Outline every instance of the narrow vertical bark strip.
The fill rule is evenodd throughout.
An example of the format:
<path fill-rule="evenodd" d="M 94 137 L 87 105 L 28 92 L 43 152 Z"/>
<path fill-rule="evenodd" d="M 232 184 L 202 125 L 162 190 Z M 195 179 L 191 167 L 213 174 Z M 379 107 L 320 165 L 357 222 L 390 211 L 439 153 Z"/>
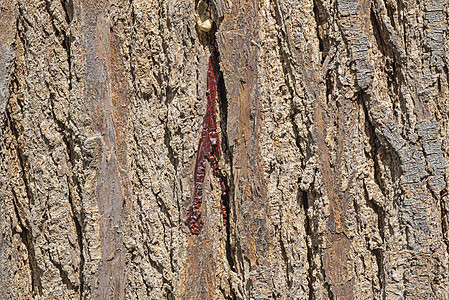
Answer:
<path fill-rule="evenodd" d="M 233 153 L 234 185 L 235 189 L 233 205 L 238 219 L 234 220 L 235 228 L 231 228 L 231 236 L 235 234 L 237 258 L 236 269 L 242 276 L 245 298 L 270 297 L 273 291 L 271 267 L 268 256 L 271 240 L 268 232 L 267 217 L 267 208 L 268 204 L 264 174 L 261 164 L 262 160 L 259 147 L 261 110 L 258 95 L 258 72 L 257 68 L 258 52 L 259 10 L 257 1 L 233 1 L 233 5 L 225 13 L 224 21 L 220 24 L 219 39 L 218 39 L 221 52 L 221 65 L 225 78 L 228 100 L 228 141 Z"/>
<path fill-rule="evenodd" d="M 9 83 L 11 80 L 11 75 L 13 55 L 14 24 L 15 18 L 14 7 L 10 1 L 0 1 L 0 9 L 2 16 L 0 23 L 0 115 L 2 115 L 5 111 L 7 100 L 9 96 Z"/>
<path fill-rule="evenodd" d="M 85 49 L 85 67 L 86 73 L 84 94 L 86 103 L 90 110 L 93 123 L 92 130 L 101 136 L 102 144 L 98 154 L 98 169 L 96 179 L 96 195 L 100 218 L 101 258 L 99 264 L 99 271 L 96 275 L 98 283 L 93 292 L 94 298 L 105 299 L 123 299 L 124 295 L 125 275 L 124 256 L 121 230 L 123 223 L 123 192 L 118 169 L 119 164 L 116 152 L 118 147 L 116 124 L 114 118 L 114 102 L 120 102 L 120 92 L 113 88 L 117 83 L 112 68 L 116 66 L 113 56 L 115 49 L 111 49 L 111 45 L 114 41 L 110 34 L 110 24 L 107 16 L 109 3 L 105 2 L 88 1 L 83 4 L 82 11 L 83 33 L 83 45 Z"/>

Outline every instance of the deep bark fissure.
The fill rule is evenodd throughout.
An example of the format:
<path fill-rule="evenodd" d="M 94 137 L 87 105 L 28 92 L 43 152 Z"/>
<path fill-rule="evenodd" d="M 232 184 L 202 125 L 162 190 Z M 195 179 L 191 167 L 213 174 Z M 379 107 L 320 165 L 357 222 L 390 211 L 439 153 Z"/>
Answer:
<path fill-rule="evenodd" d="M 70 290 L 74 290 L 77 294 L 78 292 L 79 287 L 75 286 L 70 280 L 68 276 L 68 272 L 64 270 L 62 264 L 54 260 L 51 255 L 49 255 L 49 259 L 54 266 L 58 269 L 59 275 L 61 279 L 63 284 Z"/>
<path fill-rule="evenodd" d="M 64 39 L 61 45 L 65 50 L 67 54 L 68 74 L 67 73 L 68 78 L 69 92 L 70 94 L 72 90 L 72 66 L 71 43 L 70 32 L 68 35 L 65 31 L 64 33 Z"/>
<path fill-rule="evenodd" d="M 380 146 L 377 136 L 375 132 L 375 128 L 370 119 L 368 109 L 365 101 L 368 96 L 366 94 L 365 99 L 361 99 L 364 97 L 359 97 L 359 103 L 362 107 L 364 112 L 364 117 L 366 129 L 365 131 L 369 139 L 371 147 L 371 150 L 367 159 L 371 159 L 373 162 L 374 176 L 374 180 L 376 184 L 379 188 L 383 195 L 387 200 L 388 196 L 386 192 L 385 185 L 382 179 L 380 171 L 380 168 L 378 160 L 378 150 Z"/>
<path fill-rule="evenodd" d="M 387 43 L 388 39 L 387 32 L 385 32 L 380 28 L 381 20 L 378 20 L 378 19 L 375 12 L 373 8 L 371 8 L 370 13 L 370 17 L 371 25 L 373 29 L 373 34 L 377 43 L 377 49 L 382 53 L 384 57 L 388 57 L 391 56 L 387 54 L 387 50 L 391 49 L 391 47 L 387 47 Z"/>
<path fill-rule="evenodd" d="M 441 223 L 442 232 L 443 240 L 446 245 L 446 250 L 449 255 L 449 241 L 447 237 L 448 227 L 448 214 L 446 208 L 446 203 L 445 199 L 446 199 L 448 194 L 446 189 L 442 191 L 441 190 L 440 197 L 441 197 L 439 203 L 440 205 Z"/>
<path fill-rule="evenodd" d="M 333 100 L 332 99 L 334 88 L 334 83 L 332 80 L 332 76 L 336 75 L 330 72 L 326 72 L 325 77 L 325 98 L 324 100 L 326 104 L 329 104 L 329 101 Z"/>
<path fill-rule="evenodd" d="M 131 79 L 133 90 L 131 94 L 134 96 L 136 95 L 138 90 L 140 90 L 135 86 L 137 85 L 136 74 L 134 63 L 133 61 L 134 57 L 133 48 L 134 44 L 133 44 L 136 39 L 136 32 L 135 27 L 136 21 L 136 17 L 135 13 L 133 0 L 129 0 L 129 4 L 131 8 L 130 15 L 131 15 L 130 28 L 131 36 L 131 40 L 128 44 L 127 55 L 128 53 L 129 64 Z M 141 95 L 144 100 L 146 98 Z"/>
<path fill-rule="evenodd" d="M 15 140 L 15 148 L 17 156 L 21 170 L 21 175 L 25 188 L 28 200 L 29 200 L 30 206 L 34 206 L 34 198 L 31 189 L 29 181 L 27 177 L 28 172 L 27 171 L 27 156 L 23 153 L 23 148 L 20 142 L 20 135 L 21 135 L 15 125 L 15 121 L 12 117 L 12 113 L 10 109 L 8 104 L 5 110 L 5 115 L 12 134 Z M 18 86 L 18 82 L 17 79 L 13 79 L 10 84 Z"/>
<path fill-rule="evenodd" d="M 386 60 L 385 64 L 384 71 L 387 76 L 387 80 L 386 80 L 389 92 L 394 92 L 397 96 L 397 101 L 399 101 L 399 108 L 397 106 L 396 101 L 392 101 L 393 111 L 397 117 L 396 113 L 398 109 L 402 111 L 407 111 L 407 107 L 400 86 L 404 79 L 404 75 L 402 71 L 402 66 L 404 58 L 403 50 L 400 46 L 397 37 L 393 31 L 388 29 L 392 24 L 385 24 L 382 18 L 380 8 L 373 6 L 377 9 L 371 8 L 370 15 L 371 25 L 373 29 L 373 34 L 377 44 L 377 48 Z M 407 121 L 403 115 L 403 122 L 406 123 Z M 367 121 L 369 114 L 365 113 Z M 379 5 L 380 0 L 376 2 Z M 375 165 L 377 162 L 375 159 L 374 161 Z M 364 98 L 368 99 L 368 95 Z"/>
<path fill-rule="evenodd" d="M 159 274 L 165 290 L 167 299 L 173 299 L 173 293 L 172 293 L 174 290 L 172 281 L 166 278 L 166 274 L 164 266 L 161 263 L 151 257 L 153 252 L 147 242 L 145 244 L 147 252 L 148 261 L 149 261 L 152 268 L 156 270 Z M 161 221 L 163 227 L 164 235 L 166 234 L 166 230 L 164 225 Z"/>
<path fill-rule="evenodd" d="M 61 30 L 56 25 L 54 21 L 55 19 L 61 22 L 63 21 L 61 20 L 59 20 L 54 11 L 55 9 L 56 8 L 52 6 L 52 2 L 48 0 L 45 0 L 45 8 L 50 19 L 53 30 L 58 41 L 60 40 L 61 32 Z M 63 32 L 64 37 L 65 37 L 65 33 Z"/>
<path fill-rule="evenodd" d="M 379 286 L 380 292 L 382 296 L 382 299 L 386 299 L 385 288 L 385 272 L 383 263 L 384 259 L 384 249 L 382 248 L 369 249 L 376 258 L 377 268 L 378 268 L 377 272 L 377 276 L 379 281 Z M 370 200 L 368 194 L 367 188 L 364 181 L 363 183 L 364 191 L 364 195 L 367 203 L 369 207 L 370 207 L 376 212 L 378 220 L 378 225 L 379 233 L 382 239 L 382 247 L 383 247 L 385 242 L 384 237 L 384 229 L 385 225 L 384 216 L 384 212 L 383 208 L 374 203 L 374 201 Z"/>
<path fill-rule="evenodd" d="M 306 234 L 306 238 L 305 240 L 307 249 L 307 257 L 308 267 L 307 271 L 308 277 L 307 276 L 308 286 L 308 299 L 310 300 L 314 299 L 313 277 L 313 270 L 314 266 L 313 261 L 313 250 L 310 245 L 312 242 L 312 232 L 310 224 L 310 219 L 308 215 L 309 203 L 309 198 L 306 191 L 301 191 L 297 196 L 301 198 L 301 202 L 304 212 L 304 229 Z"/>
<path fill-rule="evenodd" d="M 164 144 L 166 147 L 168 153 L 168 157 L 175 170 L 175 173 L 177 173 L 178 158 L 176 157 L 175 152 L 170 143 L 172 138 L 172 134 L 170 129 L 168 127 L 167 123 L 168 121 L 167 120 L 164 124 Z"/>
<path fill-rule="evenodd" d="M 449 57 L 448 60 L 447 59 L 445 66 L 444 64 L 443 70 L 446 76 L 446 82 L 448 82 L 449 84 Z M 448 45 L 448 49 L 449 51 L 449 47 Z M 446 150 L 446 155 L 447 153 L 448 154 L 447 152 Z M 448 18 L 449 20 L 449 15 Z M 440 90 L 441 92 L 441 87 Z"/>
<path fill-rule="evenodd" d="M 161 223 L 166 223 L 169 227 L 173 227 L 175 226 L 172 220 L 171 221 L 169 210 L 167 206 L 164 202 L 162 197 L 160 196 L 160 192 L 155 193 L 153 190 L 153 193 L 156 199 L 156 203 L 157 203 L 161 211 L 165 216 L 167 220 L 167 222 L 164 221 L 163 218 L 160 218 Z M 164 228 L 165 230 L 165 227 Z"/>
<path fill-rule="evenodd" d="M 85 261 L 83 249 L 84 249 L 83 244 L 83 227 L 81 226 L 82 222 L 82 213 L 81 211 L 79 218 L 80 216 L 81 221 L 76 217 L 71 190 L 69 187 L 69 201 L 71 208 L 73 216 L 73 220 L 74 222 L 77 235 L 77 240 L 80 253 L 80 257 L 79 274 L 80 285 L 79 289 L 80 299 L 84 298 L 83 297 L 84 283 L 84 276 L 83 274 Z"/>
<path fill-rule="evenodd" d="M 25 246 L 27 250 L 28 264 L 30 269 L 31 277 L 31 284 L 32 290 L 35 294 L 40 295 L 42 294 L 42 286 L 40 277 L 42 272 L 39 269 L 37 265 L 35 253 L 34 246 L 32 242 L 32 236 L 31 227 L 22 222 L 27 222 L 27 220 L 23 220 L 23 216 L 19 213 L 18 204 L 18 199 L 15 191 L 12 189 L 13 198 L 12 201 L 15 213 L 18 219 L 20 225 L 21 231 L 19 234 L 22 242 Z"/>
<path fill-rule="evenodd" d="M 217 84 L 218 112 L 220 116 L 221 141 L 222 155 L 225 161 L 229 165 L 230 171 L 230 175 L 225 173 L 225 178 L 227 178 L 227 183 L 228 191 L 227 195 L 222 195 L 222 203 L 224 203 L 229 220 L 228 221 L 228 226 L 226 226 L 226 257 L 229 265 L 232 271 L 235 272 L 235 261 L 234 257 L 235 255 L 231 245 L 230 219 L 231 211 L 231 204 L 235 201 L 231 201 L 235 190 L 234 183 L 233 160 L 232 152 L 229 146 L 227 132 L 228 110 L 228 102 L 225 82 L 223 74 L 221 70 L 218 75 Z M 234 208 L 233 206 L 234 216 L 233 220 L 236 221 L 235 205 Z M 231 291 L 233 293 L 232 288 Z"/>
<path fill-rule="evenodd" d="M 394 57 L 394 64 L 401 65 L 404 63 L 404 58 L 405 52 L 403 48 L 400 43 L 399 38 L 395 30 L 395 23 L 393 18 L 389 15 L 390 11 L 389 8 L 388 3 L 385 3 L 381 0 L 375 0 L 371 7 L 370 14 L 370 20 L 373 31 L 372 31 L 377 43 L 378 48 L 385 57 Z"/>
<path fill-rule="evenodd" d="M 406 55 L 408 54 L 407 35 L 406 23 L 406 19 L 405 14 L 406 8 L 404 2 L 401 0 L 397 0 L 398 16 L 398 26 L 402 26 L 403 35 L 402 37 L 403 39 L 404 51 Z"/>
<path fill-rule="evenodd" d="M 164 129 L 164 143 L 167 149 L 168 153 L 168 157 L 175 171 L 175 175 L 178 173 L 177 168 L 179 161 L 177 157 L 177 153 L 171 145 L 172 133 L 168 125 L 170 112 L 171 103 L 174 98 L 176 91 L 172 91 L 171 82 L 169 76 L 171 69 L 171 62 L 168 50 L 169 46 L 163 33 L 165 32 L 161 19 L 164 19 L 164 14 L 166 14 L 164 8 L 163 3 L 159 0 L 158 21 L 159 33 L 159 37 L 161 42 L 162 52 L 165 59 L 165 64 L 159 72 L 159 75 L 164 79 L 159 83 L 165 83 L 165 92 L 161 96 L 166 106 L 167 111 L 167 115 L 165 116 Z M 151 43 L 148 47 L 152 48 Z"/>
<path fill-rule="evenodd" d="M 287 280 L 287 285 L 290 290 L 292 286 L 292 281 L 290 273 L 290 267 L 288 255 L 287 255 L 283 239 L 282 238 L 281 229 L 276 226 L 275 227 L 278 234 L 278 241 L 280 246 L 282 258 L 284 262 L 285 266 L 285 272 Z"/>
<path fill-rule="evenodd" d="M 82 192 L 81 185 L 73 169 L 76 159 L 74 155 L 75 151 L 74 152 L 75 143 L 73 138 L 74 132 L 62 121 L 57 118 L 55 113 L 54 98 L 53 93 L 50 93 L 49 103 L 50 105 L 50 110 L 57 129 L 65 146 L 67 152 L 69 168 L 71 171 L 67 176 L 68 181 L 73 183 L 79 198 L 82 199 Z M 79 271 L 80 286 L 79 288 L 80 296 L 82 299 L 84 282 L 83 273 L 84 265 L 85 261 L 83 249 L 83 236 L 82 207 L 78 217 L 75 207 L 74 201 L 75 201 L 73 193 L 69 183 L 68 190 L 68 199 L 70 206 L 72 218 L 75 225 L 80 258 Z"/>
<path fill-rule="evenodd" d="M 395 18 L 394 20 L 395 7 L 394 7 L 390 4 L 393 3 L 388 1 L 382 0 L 377 0 L 379 3 L 379 1 L 383 1 L 384 4 L 386 9 L 387 14 L 389 18 L 391 24 L 394 29 L 396 27 Z"/>
<path fill-rule="evenodd" d="M 375 256 L 378 269 L 377 274 L 379 282 L 382 299 L 386 299 L 386 295 L 385 284 L 386 280 L 384 266 L 383 261 L 384 263 L 385 228 L 386 224 L 385 219 L 385 211 L 383 207 L 379 205 L 369 198 L 368 191 L 365 183 L 363 180 L 363 185 L 365 197 L 368 206 L 372 208 L 377 215 L 378 222 L 377 226 L 382 240 L 382 248 L 370 249 L 370 250 Z M 365 131 L 369 139 L 369 142 L 371 146 L 371 151 L 367 159 L 373 160 L 374 176 L 374 180 L 385 199 L 388 199 L 387 196 L 384 185 L 381 179 L 381 174 L 379 169 L 378 154 L 379 142 L 375 132 L 375 128 L 370 119 L 368 109 L 365 103 L 369 97 L 366 93 L 357 98 L 359 103 L 363 108 L 365 124 Z"/>
<path fill-rule="evenodd" d="M 13 196 L 12 201 L 14 209 L 14 213 L 15 212 L 21 229 L 28 229 L 29 227 L 27 223 L 26 225 L 27 220 L 25 215 L 24 217 L 19 211 L 18 204 L 19 206 L 19 201 L 15 190 L 13 189 L 11 189 L 12 195 Z"/>
<path fill-rule="evenodd" d="M 37 263 L 34 246 L 32 230 L 32 223 L 28 218 L 28 216 L 23 216 L 19 214 L 18 199 L 13 187 L 12 190 L 14 196 L 13 203 L 15 211 L 19 219 L 21 225 L 22 231 L 20 234 L 22 242 L 27 247 L 27 254 L 31 277 L 31 281 L 32 291 L 37 295 L 42 295 L 42 284 L 41 280 L 42 272 Z M 34 198 L 31 189 L 26 170 L 27 168 L 27 158 L 23 152 L 22 146 L 20 142 L 20 134 L 15 122 L 16 120 L 12 117 L 13 113 L 11 110 L 11 98 L 8 98 L 6 104 L 5 113 L 6 121 L 14 140 L 14 150 L 19 164 L 22 182 L 25 188 L 26 194 L 30 207 L 34 206 Z M 20 85 L 18 79 L 14 74 L 11 79 L 9 87 L 10 96 L 18 93 Z M 22 18 L 18 18 L 16 22 L 16 27 L 18 35 L 23 45 L 25 46 L 25 40 L 19 27 L 20 19 L 27 21 L 20 6 L 17 7 Z M 21 106 L 19 97 L 17 97 L 17 104 L 20 108 L 23 115 L 24 108 L 23 102 Z M 14 69 L 17 70 L 16 62 L 14 62 Z"/>
<path fill-rule="evenodd" d="M 329 26 L 323 26 L 328 24 L 328 15 L 323 5 L 322 1 L 318 0 L 313 0 L 313 11 L 314 17 L 316 24 L 315 28 L 317 36 L 319 43 L 320 52 L 322 53 L 321 62 L 323 64 L 330 50 L 330 46 L 328 34 L 326 28 Z"/>
<path fill-rule="evenodd" d="M 34 247 L 32 240 L 32 228 L 23 224 L 20 216 L 17 201 L 17 197 L 14 190 L 12 190 L 14 198 L 13 199 L 13 204 L 15 212 L 16 213 L 20 223 L 22 232 L 19 233 L 21 238 L 22 243 L 24 244 L 27 250 L 28 264 L 30 269 L 31 277 L 31 281 L 32 291 L 37 295 L 42 295 L 42 287 L 41 278 L 42 272 L 37 265 L 36 257 Z"/>
<path fill-rule="evenodd" d="M 168 300 L 172 300 L 174 299 L 173 290 L 174 292 L 173 280 L 167 279 L 166 276 L 162 275 L 162 278 L 163 286 L 166 296 Z"/>
<path fill-rule="evenodd" d="M 324 266 L 323 255 L 321 255 L 321 271 L 323 278 L 323 284 L 328 296 L 329 300 L 339 300 L 337 299 L 336 299 L 332 291 L 332 287 L 330 283 L 327 280 L 326 271 Z"/>
<path fill-rule="evenodd" d="M 160 275 L 161 276 L 161 280 L 164 280 L 164 267 L 161 263 L 156 260 L 152 258 L 152 252 L 153 254 L 151 247 L 148 242 L 146 243 L 144 243 L 144 245 L 146 249 L 148 260 L 150 263 L 151 267 L 157 271 Z"/>
<path fill-rule="evenodd" d="M 18 22 L 22 23 L 23 28 L 26 32 L 26 27 L 24 23 L 25 21 L 29 28 L 30 27 L 34 27 L 32 22 L 27 18 L 24 12 L 22 5 L 18 1 L 18 11 L 20 16 L 17 20 L 17 25 L 20 23 Z M 26 44 L 25 42 L 26 40 L 21 33 L 23 31 L 21 31 L 19 26 L 17 26 L 17 31 L 22 42 L 25 47 Z"/>
<path fill-rule="evenodd" d="M 65 12 L 65 16 L 67 24 L 70 24 L 73 19 L 74 9 L 73 4 L 73 0 L 61 0 L 61 4 Z"/>

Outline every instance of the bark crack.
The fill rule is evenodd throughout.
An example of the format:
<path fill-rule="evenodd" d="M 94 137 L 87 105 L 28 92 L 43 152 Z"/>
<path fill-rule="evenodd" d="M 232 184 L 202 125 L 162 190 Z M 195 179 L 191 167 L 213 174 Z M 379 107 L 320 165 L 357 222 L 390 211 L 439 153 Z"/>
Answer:
<path fill-rule="evenodd" d="M 377 214 L 378 223 L 377 227 L 382 240 L 382 244 L 380 247 L 370 250 L 376 258 L 377 265 L 378 269 L 377 272 L 379 282 L 379 286 L 382 299 L 386 299 L 386 295 L 385 286 L 386 280 L 384 266 L 384 260 L 385 230 L 386 223 L 385 218 L 385 211 L 383 207 L 374 201 L 370 199 L 367 186 L 366 185 L 365 180 L 363 180 L 364 193 L 367 205 Z M 385 199 L 388 199 L 383 182 L 382 182 L 378 159 L 377 156 L 379 146 L 379 142 L 375 133 L 374 127 L 369 118 L 368 109 L 362 97 L 359 97 L 359 102 L 363 109 L 364 113 L 365 126 L 367 135 L 371 146 L 371 152 L 367 153 L 367 159 L 373 160 L 374 176 L 374 180 Z"/>
<path fill-rule="evenodd" d="M 400 43 L 399 38 L 392 23 L 392 19 L 388 16 L 389 11 L 385 4 L 382 0 L 375 0 L 371 9 L 370 16 L 371 24 L 373 29 L 373 33 L 376 39 L 379 49 L 385 57 L 391 56 L 386 53 L 386 50 L 390 50 L 394 57 L 397 64 L 400 65 L 405 61 L 405 57 L 406 53 L 404 47 Z"/>
<path fill-rule="evenodd" d="M 77 235 L 77 240 L 79 248 L 80 254 L 79 276 L 80 285 L 79 289 L 80 299 L 84 298 L 83 297 L 84 285 L 84 276 L 83 274 L 85 261 L 83 249 L 83 233 L 82 222 L 79 221 L 75 214 L 75 212 L 71 190 L 69 187 L 69 201 L 71 208 L 73 216 L 73 220 L 74 222 Z M 80 219 L 82 220 L 82 213 L 81 211 Z"/>
<path fill-rule="evenodd" d="M 68 272 L 64 270 L 62 264 L 55 261 L 49 254 L 49 258 L 52 264 L 58 269 L 60 277 L 61 277 L 62 281 L 62 282 L 68 289 L 73 290 L 77 292 L 79 287 L 74 286 L 68 276 Z"/>
<path fill-rule="evenodd" d="M 61 0 L 61 3 L 63 8 L 65 12 L 65 16 L 67 24 L 70 24 L 73 19 L 74 9 L 73 4 L 73 0 Z"/>
<path fill-rule="evenodd" d="M 363 185 L 365 198 L 367 203 L 369 207 L 375 211 L 378 217 L 378 225 L 379 233 L 382 239 L 382 245 L 379 247 L 373 249 L 369 249 L 373 254 L 376 258 L 377 268 L 378 268 L 377 272 L 377 276 L 379 281 L 379 287 L 382 299 L 386 299 L 385 283 L 386 277 L 385 279 L 384 260 L 384 251 L 383 246 L 385 242 L 384 234 L 385 222 L 385 213 L 384 209 L 373 201 L 369 199 L 368 191 L 364 180 Z"/>
<path fill-rule="evenodd" d="M 230 175 L 225 174 L 226 184 L 228 188 L 228 192 L 226 195 L 222 195 L 222 202 L 225 206 L 228 219 L 228 223 L 226 227 L 226 257 L 231 270 L 235 272 L 235 254 L 231 245 L 230 224 L 231 204 L 235 202 L 230 200 L 235 191 L 234 183 L 233 160 L 233 155 L 229 145 L 227 131 L 228 109 L 228 103 L 226 87 L 224 79 L 223 72 L 220 70 L 217 81 L 218 107 L 218 112 L 220 115 L 220 121 L 219 123 L 221 131 L 221 146 L 225 162 L 228 163 L 230 170 Z M 232 211 L 234 212 L 233 219 L 235 223 L 237 215 L 234 206 Z M 232 288 L 231 291 L 233 293 Z"/>
<path fill-rule="evenodd" d="M 79 199 L 82 199 L 82 190 L 81 185 L 76 175 L 74 175 L 73 168 L 75 164 L 74 147 L 73 131 L 62 121 L 57 118 L 55 113 L 54 98 L 53 93 L 50 93 L 49 103 L 50 105 L 50 110 L 58 132 L 61 136 L 61 138 L 65 146 L 68 159 L 68 166 L 71 171 L 67 176 L 68 181 L 73 183 Z M 77 240 L 80 254 L 79 277 L 80 284 L 79 291 L 81 300 L 82 299 L 84 287 L 84 278 L 83 273 L 85 261 L 83 250 L 83 213 L 82 208 L 78 214 L 75 205 L 75 196 L 73 195 L 72 188 L 69 183 L 68 190 L 68 200 L 70 205 L 71 213 L 77 235 Z"/>
<path fill-rule="evenodd" d="M 449 254 L 449 250 L 448 229 L 448 222 L 447 218 L 448 214 L 446 208 L 446 200 L 448 193 L 447 194 L 447 189 L 444 189 L 444 190 L 440 192 L 440 200 L 439 202 L 440 206 L 441 222 L 442 234 L 443 240 L 446 245 L 446 250 Z M 447 182 L 446 179 L 445 177 L 445 181 Z"/>
<path fill-rule="evenodd" d="M 295 144 L 299 151 L 302 159 L 300 160 L 301 166 L 304 170 L 306 163 L 305 164 L 306 158 L 311 154 L 301 146 L 301 137 L 299 129 L 296 123 L 295 118 L 298 113 L 298 109 L 294 100 L 297 95 L 295 88 L 296 79 L 293 70 L 293 66 L 294 64 L 290 58 L 291 57 L 290 50 L 288 46 L 288 40 L 284 24 L 282 22 L 282 17 L 279 5 L 276 0 L 272 0 L 275 13 L 275 17 L 278 27 L 277 44 L 279 45 L 280 55 L 283 71 L 286 76 L 284 76 L 284 81 L 290 95 L 290 104 L 292 113 L 290 115 L 290 121 L 295 139 Z M 310 131 L 310 126 L 305 126 L 309 140 L 312 140 L 312 135 Z M 287 43 L 287 46 L 284 44 Z"/>
<path fill-rule="evenodd" d="M 14 209 L 19 219 L 19 223 L 21 224 L 22 231 L 20 234 L 22 242 L 27 247 L 28 260 L 31 276 L 31 284 L 33 292 L 38 295 L 42 295 L 42 287 L 41 278 L 42 272 L 37 263 L 33 241 L 32 228 L 31 224 L 26 224 L 29 223 L 28 217 L 19 212 L 18 198 L 14 189 L 12 189 L 14 198 L 13 201 Z M 32 194 L 26 175 L 25 169 L 26 163 L 26 159 L 20 146 L 19 141 L 20 134 L 19 134 L 11 117 L 11 113 L 8 105 L 5 111 L 6 118 L 10 129 L 15 141 L 14 146 L 21 170 L 21 176 L 29 202 L 33 205 L 31 200 L 32 198 Z"/>
<path fill-rule="evenodd" d="M 286 268 L 287 285 L 290 290 L 292 286 L 292 281 L 290 273 L 289 259 L 287 255 L 285 247 L 284 242 L 281 235 L 281 231 L 278 227 L 279 241 L 279 243 L 281 250 L 282 257 L 284 261 Z"/>
<path fill-rule="evenodd" d="M 319 48 L 322 53 L 321 62 L 323 64 L 325 59 L 328 54 L 330 49 L 330 45 L 328 35 L 328 19 L 329 17 L 323 5 L 322 1 L 318 0 L 313 0 L 313 8 L 314 16 L 316 24 L 316 28 L 317 38 L 319 42 Z"/>
<path fill-rule="evenodd" d="M 306 235 L 307 256 L 308 266 L 308 271 L 307 269 L 308 277 L 307 276 L 309 292 L 308 290 L 308 299 L 311 300 L 314 298 L 313 277 L 313 267 L 314 269 L 313 261 L 313 250 L 311 246 L 312 242 L 312 232 L 310 224 L 310 219 L 308 215 L 309 203 L 308 195 L 306 191 L 301 191 L 301 193 L 297 195 L 301 197 L 301 202 L 304 212 L 304 227 Z"/>

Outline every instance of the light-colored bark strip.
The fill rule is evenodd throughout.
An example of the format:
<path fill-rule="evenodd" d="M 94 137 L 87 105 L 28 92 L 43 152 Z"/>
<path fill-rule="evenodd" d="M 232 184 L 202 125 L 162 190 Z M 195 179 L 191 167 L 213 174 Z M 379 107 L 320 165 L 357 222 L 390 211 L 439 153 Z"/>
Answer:
<path fill-rule="evenodd" d="M 82 43 L 85 53 L 84 102 L 88 109 L 88 113 L 93 121 L 91 131 L 98 136 L 97 169 L 94 182 L 95 196 L 98 205 L 100 238 L 101 256 L 98 262 L 99 268 L 94 280 L 99 283 L 93 287 L 92 295 L 98 299 L 123 299 L 125 286 L 125 265 L 123 243 L 123 210 L 125 193 L 121 176 L 120 169 L 126 170 L 126 149 L 123 145 L 123 127 L 126 123 L 126 85 L 122 84 L 120 59 L 117 52 L 117 40 L 111 34 L 111 25 L 108 13 L 109 7 L 109 2 L 86 1 L 81 5 Z"/>

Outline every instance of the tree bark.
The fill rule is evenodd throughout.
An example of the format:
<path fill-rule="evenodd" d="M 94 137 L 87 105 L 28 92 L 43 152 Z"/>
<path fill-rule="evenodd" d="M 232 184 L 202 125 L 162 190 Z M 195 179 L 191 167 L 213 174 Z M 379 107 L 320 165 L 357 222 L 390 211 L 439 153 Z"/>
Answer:
<path fill-rule="evenodd" d="M 335 0 L 217 0 L 205 1 L 216 14 L 214 28 L 207 34 L 195 27 L 195 1 L 0 0 L 0 290 L 2 299 L 449 299 L 448 205 L 449 65 L 448 31 L 449 5 L 446 0 Z M 199 234 L 191 234 L 185 222 L 189 205 L 193 202 L 195 159 L 206 107 L 206 77 L 212 36 L 217 42 L 221 72 L 218 81 L 217 113 L 221 155 L 219 165 L 228 182 L 228 225 L 224 227 L 220 204 L 222 189 L 207 161 L 201 210 L 204 225 Z"/>

